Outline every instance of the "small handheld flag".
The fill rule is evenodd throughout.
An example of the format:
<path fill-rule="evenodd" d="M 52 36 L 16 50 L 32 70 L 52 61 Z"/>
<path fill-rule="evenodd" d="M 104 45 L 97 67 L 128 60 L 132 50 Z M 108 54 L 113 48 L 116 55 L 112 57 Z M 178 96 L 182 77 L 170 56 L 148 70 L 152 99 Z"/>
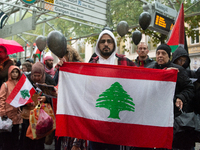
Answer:
<path fill-rule="evenodd" d="M 31 98 L 36 91 L 26 76 L 23 74 L 15 87 L 8 97 L 6 101 L 8 103 L 14 107 L 19 107 L 29 103 L 33 102 Z"/>

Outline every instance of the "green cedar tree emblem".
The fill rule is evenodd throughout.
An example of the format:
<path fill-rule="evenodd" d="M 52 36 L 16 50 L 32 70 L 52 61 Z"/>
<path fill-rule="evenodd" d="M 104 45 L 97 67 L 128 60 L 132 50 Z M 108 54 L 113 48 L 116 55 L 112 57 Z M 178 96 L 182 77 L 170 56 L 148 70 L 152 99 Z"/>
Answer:
<path fill-rule="evenodd" d="M 110 110 L 110 116 L 109 114 L 108 118 L 119 119 L 119 112 L 122 111 L 130 111 L 134 112 L 135 110 L 133 100 L 127 93 L 123 88 L 121 84 L 117 82 L 115 82 L 115 83 L 111 85 L 111 87 L 101 94 L 100 94 L 98 99 L 96 101 L 96 107 L 105 108 L 109 110 Z"/>
<path fill-rule="evenodd" d="M 30 97 L 29 92 L 28 90 L 23 90 L 21 91 L 20 92 L 22 97 L 24 100 L 27 96 L 29 98 Z"/>

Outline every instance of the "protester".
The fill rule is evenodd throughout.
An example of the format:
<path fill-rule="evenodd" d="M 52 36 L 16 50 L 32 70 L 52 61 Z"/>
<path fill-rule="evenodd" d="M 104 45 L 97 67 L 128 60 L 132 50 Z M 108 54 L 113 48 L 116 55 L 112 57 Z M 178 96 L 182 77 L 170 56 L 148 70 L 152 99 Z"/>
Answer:
<path fill-rule="evenodd" d="M 27 137 L 26 136 L 26 132 L 29 125 L 29 115 L 31 110 L 35 108 L 35 107 L 38 103 L 38 101 L 46 103 L 51 103 L 51 99 L 45 96 L 41 95 L 41 96 L 34 94 L 32 98 L 33 102 L 26 105 L 22 108 L 22 115 L 23 121 L 21 134 L 23 141 L 21 148 L 23 150 L 43 150 L 44 148 L 45 137 L 37 140 L 33 140 Z M 33 64 L 31 72 L 31 74 L 27 75 L 28 78 L 35 88 L 35 83 L 39 83 L 42 84 L 44 83 L 48 85 L 55 85 L 55 83 L 53 79 L 47 74 L 45 72 L 44 65 L 40 62 L 36 62 L 38 63 Z"/>
<path fill-rule="evenodd" d="M 32 66 L 34 63 L 33 59 L 29 58 L 28 59 L 27 58 L 25 62 L 27 62 L 31 63 Z"/>
<path fill-rule="evenodd" d="M 45 72 L 51 76 L 53 78 L 55 74 L 55 71 L 53 66 L 53 62 L 54 58 L 51 56 L 47 56 L 44 58 Z"/>
<path fill-rule="evenodd" d="M 6 118 L 10 118 L 13 122 L 12 132 L 3 132 L 1 133 L 2 137 L 2 139 L 0 139 L 3 143 L 3 145 L 2 149 L 5 150 L 18 150 L 19 146 L 19 126 L 22 122 L 21 115 L 19 109 L 20 108 L 16 108 L 7 103 L 6 102 L 7 97 L 8 97 L 16 85 L 21 76 L 21 75 L 20 71 L 18 67 L 13 65 L 9 67 L 8 74 L 8 81 L 3 83 L 0 92 L 0 116 Z"/>
<path fill-rule="evenodd" d="M 10 59 L 9 58 L 8 53 L 7 55 L 7 51 L 5 47 L 0 45 L 0 88 L 2 84 L 8 80 L 8 70 L 11 65 L 13 65 L 13 61 Z"/>
<path fill-rule="evenodd" d="M 149 52 L 147 44 L 143 42 L 140 42 L 137 47 L 136 53 L 137 51 L 138 56 L 135 60 L 135 64 L 139 67 L 147 67 L 152 64 L 155 64 L 155 61 L 153 59 L 149 58 L 148 54 Z"/>
<path fill-rule="evenodd" d="M 27 75 L 31 73 L 32 66 L 31 63 L 27 62 L 24 62 L 22 65 L 22 72 L 26 74 Z"/>
<path fill-rule="evenodd" d="M 13 65 L 17 66 L 16 63 L 17 65 L 17 60 L 15 58 L 11 58 L 12 62 L 13 60 Z"/>
<path fill-rule="evenodd" d="M 115 38 L 112 32 L 108 30 L 103 30 L 100 34 L 98 38 L 95 50 L 95 52 L 97 55 L 96 57 L 92 57 L 92 61 L 89 62 L 91 63 L 95 63 L 106 64 L 117 65 L 132 66 L 136 66 L 135 63 L 130 60 L 123 55 L 117 54 L 117 43 Z M 91 150 L 119 150 L 120 148 L 120 146 L 119 145 L 115 145 L 102 143 L 94 142 L 90 141 L 89 144 Z"/>
<path fill-rule="evenodd" d="M 180 111 L 187 112 L 188 112 L 187 108 L 188 103 L 190 102 L 194 95 L 194 87 L 186 72 L 184 68 L 171 62 L 170 60 L 171 52 L 171 48 L 166 44 L 162 44 L 158 46 L 156 50 L 156 63 L 153 65 L 149 66 L 149 68 L 161 69 L 174 68 L 178 69 L 178 73 L 175 91 L 173 102 L 174 102 L 174 115 L 175 117 L 179 116 L 182 112 Z M 176 136 L 175 132 L 174 131 L 173 146 L 172 144 L 173 149 L 184 149 L 184 150 L 193 148 L 195 146 L 185 141 L 184 143 L 180 138 Z"/>
<path fill-rule="evenodd" d="M 64 62 L 83 62 L 83 60 L 79 54 L 71 45 L 67 45 L 67 51 L 63 58 L 59 58 L 60 60 L 56 66 L 54 67 L 58 69 L 57 70 L 55 74 L 54 79 L 57 85 L 58 83 L 58 79 L 59 67 L 63 65 Z"/>
<path fill-rule="evenodd" d="M 190 70 L 189 67 L 190 63 L 190 59 L 187 51 L 181 46 L 179 46 L 175 51 L 172 56 L 172 63 L 176 64 L 180 66 L 181 66 L 186 69 L 187 74 L 189 78 L 197 78 L 196 73 L 195 75 L 195 71 Z"/>
<path fill-rule="evenodd" d="M 56 66 L 54 67 L 58 69 L 57 70 L 55 74 L 54 79 L 56 83 L 57 84 L 58 84 L 59 72 L 59 67 L 63 65 L 64 62 L 83 62 L 83 60 L 79 54 L 71 45 L 67 45 L 67 51 L 63 58 L 59 58 L 60 60 Z M 56 137 L 55 140 L 55 150 L 61 150 L 61 140 L 62 142 L 62 143 L 66 143 L 64 149 L 66 148 L 67 150 L 71 150 L 71 148 L 75 150 L 75 146 L 74 148 L 72 144 L 74 139 L 75 138 L 65 137 Z M 57 98 L 53 98 L 54 105 L 57 105 Z M 79 144 L 82 146 L 83 146 L 83 144 Z M 82 143 L 84 142 L 82 141 L 81 141 Z"/>
<path fill-rule="evenodd" d="M 193 83 L 195 88 L 195 95 L 192 102 L 194 102 L 192 104 L 192 108 L 194 108 L 194 112 L 198 114 L 200 114 L 200 66 L 195 73 L 197 77 L 197 80 Z"/>
<path fill-rule="evenodd" d="M 16 64 L 17 67 L 18 65 L 19 69 L 21 67 L 21 63 L 20 59 L 19 59 Z"/>

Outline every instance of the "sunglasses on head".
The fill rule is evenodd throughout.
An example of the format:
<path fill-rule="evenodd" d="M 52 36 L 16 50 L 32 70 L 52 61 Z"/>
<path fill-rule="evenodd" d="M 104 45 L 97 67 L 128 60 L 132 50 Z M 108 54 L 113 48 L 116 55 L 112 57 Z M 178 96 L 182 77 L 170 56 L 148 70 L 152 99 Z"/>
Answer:
<path fill-rule="evenodd" d="M 99 40 L 101 41 L 99 42 L 104 44 L 106 42 L 109 44 L 113 43 L 113 40 L 112 39 L 109 39 L 105 40 Z"/>

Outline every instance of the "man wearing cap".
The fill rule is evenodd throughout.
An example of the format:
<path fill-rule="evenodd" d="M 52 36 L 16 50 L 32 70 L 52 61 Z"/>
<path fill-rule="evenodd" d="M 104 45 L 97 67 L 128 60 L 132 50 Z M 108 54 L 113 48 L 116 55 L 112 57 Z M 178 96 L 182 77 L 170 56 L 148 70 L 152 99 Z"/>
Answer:
<path fill-rule="evenodd" d="M 51 56 L 47 56 L 44 58 L 45 72 L 51 76 L 53 78 L 55 74 L 55 71 L 53 66 L 53 62 L 54 58 Z"/>
<path fill-rule="evenodd" d="M 190 79 L 188 77 L 186 73 L 184 68 L 171 62 L 170 60 L 171 54 L 171 48 L 166 44 L 162 44 L 158 46 L 156 52 L 156 62 L 154 65 L 150 65 L 149 68 L 162 69 L 172 68 L 176 68 L 178 69 L 178 73 L 175 91 L 174 102 L 176 107 L 174 109 L 174 113 L 175 117 L 181 114 L 180 108 L 181 109 L 184 111 L 188 111 L 185 109 L 187 108 L 186 106 L 191 99 L 194 95 L 194 91 L 193 93 L 194 88 L 192 83 Z"/>
<path fill-rule="evenodd" d="M 178 69 L 178 74 L 176 84 L 175 92 L 173 101 L 174 103 L 174 115 L 175 117 L 179 116 L 182 112 L 181 111 L 185 112 L 189 111 L 187 109 L 189 101 L 191 101 L 191 100 L 194 95 L 194 87 L 191 80 L 189 78 L 184 68 L 171 62 L 170 60 L 171 54 L 171 48 L 166 44 L 162 44 L 158 46 L 156 50 L 156 63 L 153 65 L 151 65 L 147 68 L 164 69 L 170 68 L 177 69 Z M 173 149 L 175 148 L 180 149 L 184 148 L 186 149 L 189 147 L 184 147 L 184 143 L 179 140 L 176 140 L 176 136 L 174 136 L 173 143 Z"/>

